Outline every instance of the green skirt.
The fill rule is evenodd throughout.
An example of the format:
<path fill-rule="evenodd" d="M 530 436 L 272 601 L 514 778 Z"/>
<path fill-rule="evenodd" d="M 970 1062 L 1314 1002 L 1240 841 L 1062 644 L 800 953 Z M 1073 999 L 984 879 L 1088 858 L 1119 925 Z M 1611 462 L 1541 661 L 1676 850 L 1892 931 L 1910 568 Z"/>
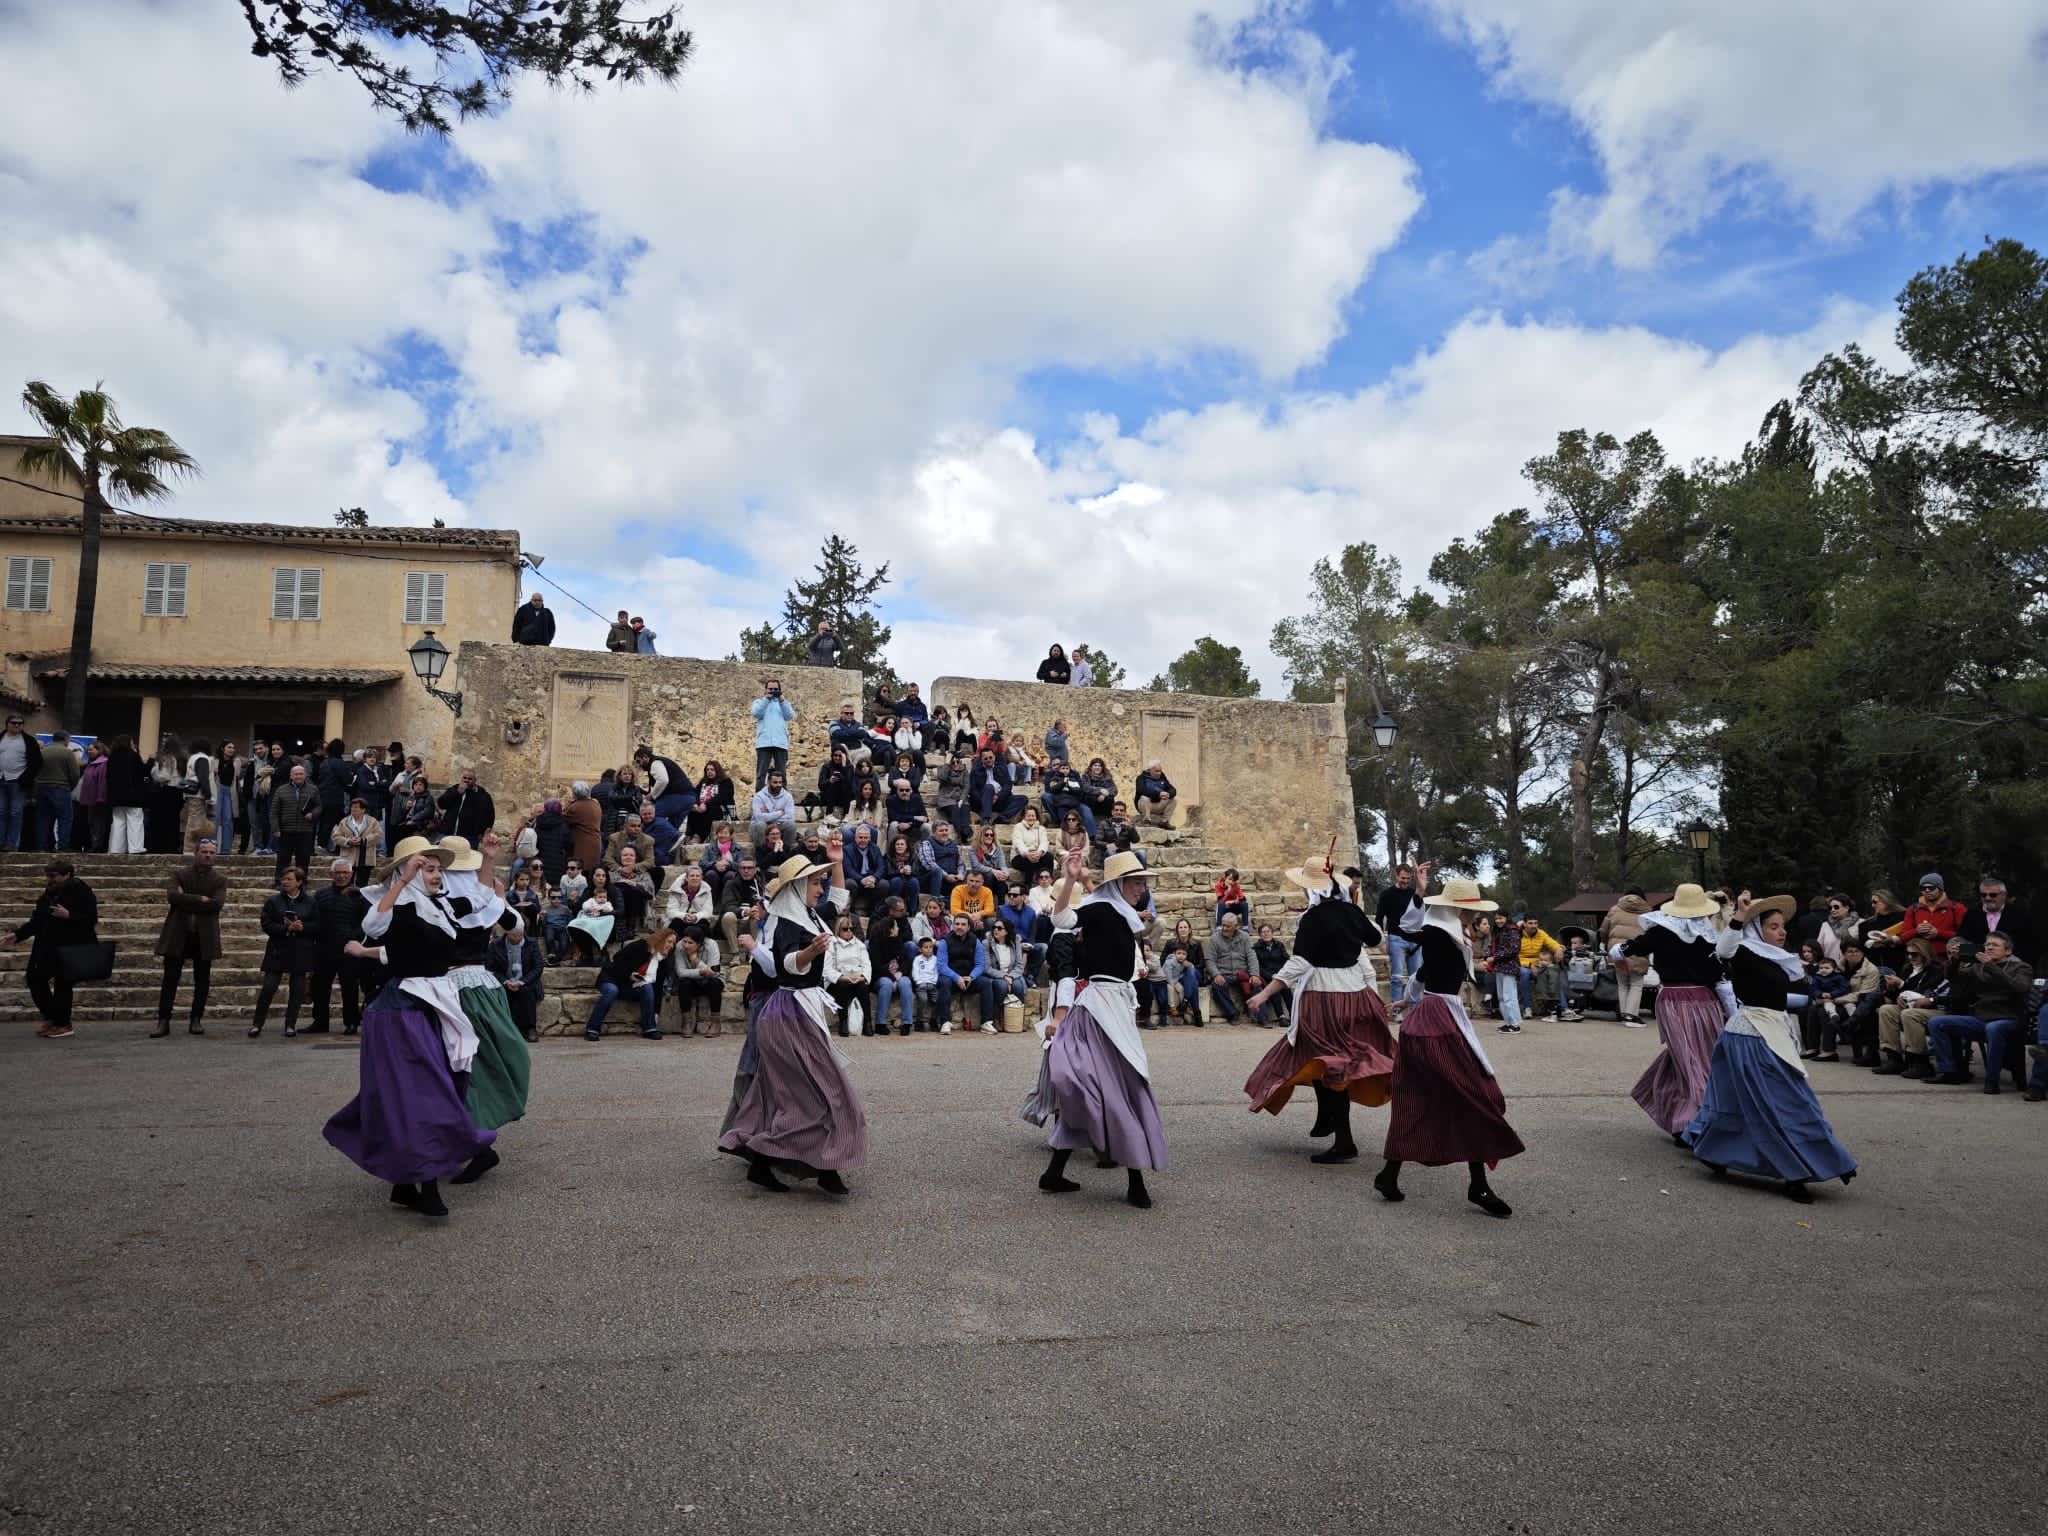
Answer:
<path fill-rule="evenodd" d="M 459 994 L 463 1011 L 478 1035 L 478 1046 L 470 1071 L 466 1103 L 474 1123 L 481 1129 L 495 1129 L 523 1117 L 528 1095 L 531 1064 L 529 1046 L 513 1022 L 502 986 L 493 985 L 461 988 Z"/>

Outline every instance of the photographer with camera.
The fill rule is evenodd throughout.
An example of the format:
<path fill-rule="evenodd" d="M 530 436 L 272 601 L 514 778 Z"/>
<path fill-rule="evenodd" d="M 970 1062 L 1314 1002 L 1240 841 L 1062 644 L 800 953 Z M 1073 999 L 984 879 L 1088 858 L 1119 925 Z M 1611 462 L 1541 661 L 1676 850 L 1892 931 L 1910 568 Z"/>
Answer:
<path fill-rule="evenodd" d="M 763 680 L 764 696 L 753 701 L 750 710 L 755 726 L 756 771 L 755 780 L 757 788 L 766 784 L 770 772 L 786 773 L 790 745 L 789 726 L 796 718 L 795 709 L 784 699 L 779 679 L 771 677 Z"/>

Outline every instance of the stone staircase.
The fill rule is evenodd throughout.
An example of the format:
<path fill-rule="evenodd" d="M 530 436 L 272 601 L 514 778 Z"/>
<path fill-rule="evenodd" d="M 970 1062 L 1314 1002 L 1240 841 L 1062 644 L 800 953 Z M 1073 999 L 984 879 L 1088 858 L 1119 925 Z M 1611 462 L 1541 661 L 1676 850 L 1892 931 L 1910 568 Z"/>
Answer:
<path fill-rule="evenodd" d="M 72 855 L 79 874 L 99 897 L 99 935 L 119 945 L 113 978 L 78 988 L 76 1010 L 80 1022 L 149 1024 L 155 1021 L 162 963 L 153 952 L 165 913 L 165 884 L 183 857 L 155 855 Z M 221 926 L 223 953 L 213 966 L 208 1018 L 215 1027 L 247 1026 L 262 979 L 260 964 L 265 944 L 259 921 L 261 905 L 273 888 L 271 856 L 229 855 L 216 861 L 232 883 Z M 1201 938 L 1212 928 L 1214 881 L 1236 862 L 1226 850 L 1202 844 L 1198 827 L 1142 830 L 1141 848 L 1151 865 L 1156 907 L 1167 929 L 1184 916 Z M 542 1034 L 579 1032 L 596 999 L 596 970 L 590 966 L 549 967 L 539 1014 Z M 44 885 L 45 854 L 0 853 L 0 927 L 9 932 L 26 920 Z M 1252 909 L 1252 926 L 1271 921 L 1283 940 L 1291 936 L 1300 893 L 1278 871 L 1237 866 Z M 38 1018 L 23 981 L 29 945 L 0 953 L 0 1025 L 34 1023 Z M 727 1023 L 741 1023 L 743 966 L 729 966 L 723 1013 Z M 614 1007 L 605 1026 L 610 1033 L 637 1030 L 638 1012 L 622 1003 Z M 174 1020 L 182 1021 L 191 983 L 187 968 Z M 282 1028 L 284 996 L 282 988 L 270 1014 L 273 1029 Z M 1036 991 L 1027 1000 L 1028 1016 L 1044 1006 Z M 998 840 L 1007 845 L 1008 828 L 1000 828 Z"/>

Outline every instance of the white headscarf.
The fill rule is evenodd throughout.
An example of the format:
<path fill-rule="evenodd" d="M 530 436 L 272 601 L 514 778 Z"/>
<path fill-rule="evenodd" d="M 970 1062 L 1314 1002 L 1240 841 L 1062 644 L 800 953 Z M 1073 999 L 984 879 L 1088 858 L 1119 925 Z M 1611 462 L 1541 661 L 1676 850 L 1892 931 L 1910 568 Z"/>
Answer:
<path fill-rule="evenodd" d="M 1658 911 L 1649 911 L 1640 915 L 1638 920 L 1641 927 L 1663 929 L 1686 941 L 1703 941 L 1711 945 L 1717 940 L 1722 930 L 1722 925 L 1717 917 L 1680 917 Z"/>
<path fill-rule="evenodd" d="M 1142 933 L 1148 925 L 1146 920 L 1123 896 L 1120 879 L 1105 882 L 1086 897 L 1079 905 L 1105 904 L 1114 908 L 1125 921 L 1132 933 Z"/>
<path fill-rule="evenodd" d="M 815 873 L 784 884 L 770 900 L 767 909 L 770 916 L 794 924 L 803 931 L 815 935 L 822 935 L 827 931 L 806 903 L 806 896 L 811 879 L 815 878 Z"/>
<path fill-rule="evenodd" d="M 495 926 L 506 909 L 506 904 L 493 888 L 484 884 L 476 871 L 448 872 L 444 876 L 443 891 L 446 896 L 467 898 L 472 904 L 468 914 L 454 919 L 459 927 L 471 929 Z"/>
<path fill-rule="evenodd" d="M 1803 983 L 1806 978 L 1804 964 L 1797 955 L 1763 939 L 1757 931 L 1753 923 L 1745 923 L 1740 931 L 1742 935 L 1739 947 L 1778 965 L 1790 980 Z"/>
<path fill-rule="evenodd" d="M 388 929 L 389 917 L 401 906 L 410 906 L 421 919 L 450 937 L 455 937 L 455 921 L 451 912 L 427 892 L 423 878 L 415 877 L 402 891 L 393 905 L 392 914 L 383 914 L 384 921 L 374 928 L 370 925 L 378 916 L 388 884 L 366 888 L 363 893 L 372 908 L 364 923 L 365 936 L 377 937 Z"/>

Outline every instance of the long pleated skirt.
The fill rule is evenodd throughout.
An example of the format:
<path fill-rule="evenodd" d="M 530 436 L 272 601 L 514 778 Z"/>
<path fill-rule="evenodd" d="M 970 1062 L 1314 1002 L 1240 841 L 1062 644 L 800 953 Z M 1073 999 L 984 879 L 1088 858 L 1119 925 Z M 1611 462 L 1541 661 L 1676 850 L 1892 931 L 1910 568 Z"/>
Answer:
<path fill-rule="evenodd" d="M 463 1011 L 478 1035 L 478 1045 L 469 1076 L 467 1103 L 476 1125 L 491 1130 L 522 1118 L 529 1093 L 531 1062 L 530 1048 L 511 1017 L 507 995 L 501 985 L 463 987 L 459 994 Z"/>
<path fill-rule="evenodd" d="M 1704 1095 L 1715 1046 L 1726 1016 L 1716 992 L 1699 986 L 1671 986 L 1660 989 L 1656 1004 L 1656 1019 L 1663 1048 L 1631 1090 L 1632 1098 L 1667 1135 L 1683 1132 L 1697 1114 Z"/>
<path fill-rule="evenodd" d="M 1282 1037 L 1260 1060 L 1244 1086 L 1253 1110 L 1279 1115 L 1299 1086 L 1319 1086 L 1345 1094 L 1354 1102 L 1374 1108 L 1388 1102 L 1395 1065 L 1395 1043 L 1389 1029 L 1387 1009 L 1375 988 L 1361 988 L 1352 991 L 1306 990 L 1299 995 L 1293 1043 Z"/>
<path fill-rule="evenodd" d="M 1822 1181 L 1854 1174 L 1857 1162 L 1834 1136 L 1808 1081 L 1753 1034 L 1724 1031 L 1715 1045 L 1702 1106 L 1683 1134 L 1694 1155 L 1708 1165 L 1788 1181 Z"/>
<path fill-rule="evenodd" d="M 758 1155 L 801 1177 L 862 1167 L 867 1156 L 867 1131 L 863 1107 L 832 1043 L 791 991 L 785 987 L 772 993 L 760 1009 L 753 1031 L 759 1060 L 731 1121 L 718 1142 L 720 1151 L 742 1156 Z"/>
<path fill-rule="evenodd" d="M 461 1085 L 450 1069 L 438 1022 L 392 981 L 365 1011 L 362 1019 L 358 1095 L 328 1121 L 323 1133 L 327 1141 L 369 1174 L 391 1183 L 417 1183 L 452 1175 L 495 1139 L 496 1131 L 478 1127 L 465 1105 Z"/>
<path fill-rule="evenodd" d="M 1525 1150 L 1523 1143 L 1506 1120 L 1504 1096 L 1496 1079 L 1488 1075 L 1463 1034 L 1445 996 L 1427 992 L 1401 1023 L 1391 1087 L 1392 1107 L 1384 1151 L 1387 1160 L 1433 1166 L 1478 1162 L 1494 1165 Z"/>
<path fill-rule="evenodd" d="M 1089 1012 L 1090 989 L 1084 991 L 1066 1016 L 1046 1053 L 1045 1069 L 1054 1117 L 1046 1140 L 1051 1147 L 1062 1150 L 1097 1149 L 1128 1169 L 1163 1169 L 1168 1149 L 1151 1084 L 1118 1050 Z"/>

